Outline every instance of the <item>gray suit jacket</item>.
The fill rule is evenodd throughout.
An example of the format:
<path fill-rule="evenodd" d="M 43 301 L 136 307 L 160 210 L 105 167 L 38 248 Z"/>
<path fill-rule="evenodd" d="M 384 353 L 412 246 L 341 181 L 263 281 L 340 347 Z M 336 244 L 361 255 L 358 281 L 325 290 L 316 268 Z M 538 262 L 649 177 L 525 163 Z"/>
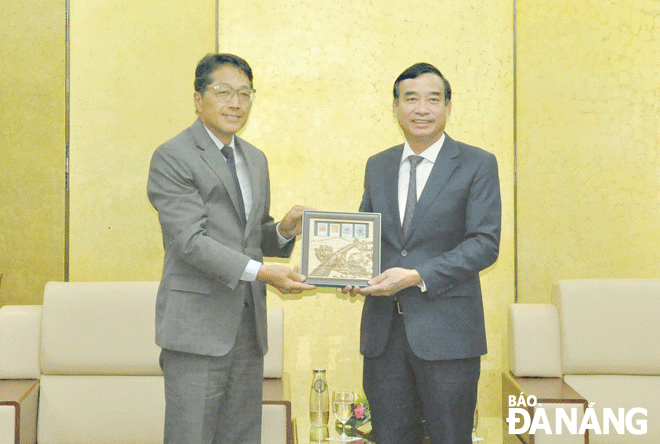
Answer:
<path fill-rule="evenodd" d="M 404 321 L 409 344 L 416 355 L 427 360 L 459 359 L 479 356 L 487 352 L 479 272 L 494 263 L 498 255 L 501 220 L 501 205 L 497 161 L 493 155 L 478 148 L 454 141 L 447 135 L 425 187 L 417 203 L 407 239 L 403 239 L 398 204 L 398 177 L 403 145 L 393 147 L 370 158 L 366 165 L 365 188 L 360 211 L 381 213 L 382 231 L 382 270 L 397 267 L 418 270 L 427 287 L 427 292 L 423 293 L 417 286 L 405 289 L 396 295 L 404 310 Z M 366 297 L 362 315 L 361 332 L 361 353 L 367 357 L 380 356 L 386 344 L 393 314 L 393 297 Z"/>
<path fill-rule="evenodd" d="M 231 349 L 235 341 L 244 304 L 245 285 L 252 285 L 258 339 L 263 352 L 267 352 L 266 311 L 266 286 L 262 281 L 242 282 L 240 278 L 250 258 L 259 261 L 265 256 L 287 257 L 291 252 L 293 241 L 280 250 L 273 218 L 269 215 L 270 193 L 267 160 L 262 152 L 250 144 L 236 137 L 236 142 L 247 160 L 253 196 L 253 205 L 244 228 L 239 215 L 237 191 L 228 166 L 221 152 L 209 136 L 201 121 L 197 120 L 192 126 L 158 147 L 152 158 L 148 183 L 148 197 L 157 211 L 162 230 L 165 256 L 162 278 L 158 292 L 156 310 L 156 341 L 162 348 L 204 355 L 222 356 Z"/>

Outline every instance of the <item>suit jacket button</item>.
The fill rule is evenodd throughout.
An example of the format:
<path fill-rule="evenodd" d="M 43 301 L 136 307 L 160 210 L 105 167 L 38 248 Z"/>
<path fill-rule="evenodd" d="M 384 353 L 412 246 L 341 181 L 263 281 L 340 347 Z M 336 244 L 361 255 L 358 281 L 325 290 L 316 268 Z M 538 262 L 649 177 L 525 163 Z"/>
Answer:
<path fill-rule="evenodd" d="M 401 254 L 404 258 L 405 257 L 408 255 L 408 252 L 405 250 L 402 250 Z"/>

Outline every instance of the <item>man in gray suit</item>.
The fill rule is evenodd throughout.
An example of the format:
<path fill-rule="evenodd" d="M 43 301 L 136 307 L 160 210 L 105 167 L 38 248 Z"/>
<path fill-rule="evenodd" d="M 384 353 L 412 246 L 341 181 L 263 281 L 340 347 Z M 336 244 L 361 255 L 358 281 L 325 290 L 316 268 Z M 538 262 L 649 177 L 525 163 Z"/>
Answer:
<path fill-rule="evenodd" d="M 267 160 L 260 150 L 235 135 L 246 123 L 255 93 L 251 68 L 242 58 L 229 54 L 209 54 L 200 61 L 196 70 L 194 102 L 199 119 L 192 126 L 158 147 L 152 158 L 148 183 L 148 196 L 159 215 L 165 251 L 164 267 L 156 303 L 156 341 L 162 348 L 160 360 L 164 375 L 166 404 L 165 444 L 260 443 L 263 357 L 267 350 L 266 311 L 266 282 L 284 293 L 297 293 L 314 287 L 304 283 L 304 276 L 282 265 L 267 265 L 262 263 L 263 256 L 289 257 L 296 236 L 301 232 L 302 207 L 294 207 L 277 225 L 269 214 L 270 194 Z"/>
<path fill-rule="evenodd" d="M 480 358 L 487 350 L 479 272 L 495 262 L 499 249 L 501 206 L 497 162 L 492 154 L 452 139 L 443 131 L 451 109 L 451 89 L 449 83 L 434 66 L 422 62 L 405 70 L 395 81 L 393 109 L 406 141 L 368 159 L 361 211 L 382 213 L 382 274 L 370 280 L 367 288 L 344 288 L 343 293 L 365 294 L 361 328 L 361 352 L 364 357 L 363 385 L 371 406 L 372 424 L 378 444 L 422 443 L 426 430 L 434 444 L 470 444 L 480 368 Z"/>

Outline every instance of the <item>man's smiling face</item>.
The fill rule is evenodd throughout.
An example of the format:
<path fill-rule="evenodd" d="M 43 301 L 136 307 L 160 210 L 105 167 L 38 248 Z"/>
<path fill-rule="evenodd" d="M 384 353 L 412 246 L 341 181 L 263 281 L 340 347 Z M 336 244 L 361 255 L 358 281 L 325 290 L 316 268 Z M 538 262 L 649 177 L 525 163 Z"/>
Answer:
<path fill-rule="evenodd" d="M 252 88 L 249 78 L 243 71 L 232 65 L 226 64 L 221 66 L 212 73 L 213 81 L 206 90 L 194 93 L 194 100 L 197 113 L 202 123 L 224 143 L 229 144 L 233 136 L 244 126 L 247 121 L 252 102 L 243 103 L 239 99 L 238 94 L 234 94 L 228 102 L 220 102 L 211 88 L 215 86 L 228 86 L 234 90 L 239 91 Z"/>
<path fill-rule="evenodd" d="M 398 86 L 399 94 L 393 105 L 394 112 L 409 144 L 415 153 L 420 153 L 437 141 L 442 136 L 451 108 L 451 101 L 445 101 L 444 93 L 445 89 L 443 80 L 438 75 L 431 73 L 425 73 L 415 78 L 402 80 Z"/>

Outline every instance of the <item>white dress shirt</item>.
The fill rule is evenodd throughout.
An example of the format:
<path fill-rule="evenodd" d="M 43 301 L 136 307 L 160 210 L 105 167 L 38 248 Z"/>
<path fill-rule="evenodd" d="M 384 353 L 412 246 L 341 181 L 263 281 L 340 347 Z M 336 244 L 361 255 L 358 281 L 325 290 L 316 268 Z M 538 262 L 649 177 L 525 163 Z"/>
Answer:
<path fill-rule="evenodd" d="M 253 204 L 251 185 L 246 159 L 242 151 L 236 149 L 235 142 L 235 138 L 233 136 L 229 146 L 233 149 L 237 176 L 241 189 L 245 209 L 246 219 L 249 215 Z M 263 263 L 250 259 L 241 277 L 241 280 L 248 281 L 255 281 L 261 264 Z M 219 140 L 209 129 L 205 127 L 209 135 L 216 145 L 220 150 L 224 147 L 224 143 Z M 276 229 L 280 246 L 281 248 L 293 239 L 287 239 L 280 234 L 278 227 L 280 227 L 278 222 Z"/>
<path fill-rule="evenodd" d="M 445 140 L 444 132 L 440 139 L 421 153 L 419 154 L 414 153 L 407 140 L 405 141 L 399 169 L 398 194 L 399 212 L 402 225 L 404 219 L 408 189 L 409 189 L 410 173 L 411 166 L 409 157 L 415 154 L 424 158 L 417 166 L 416 182 L 417 200 L 420 197 L 427 182 L 438 155 Z M 425 284 L 422 280 L 422 283 L 418 285 L 423 292 L 428 291 Z"/>
<path fill-rule="evenodd" d="M 440 139 L 428 148 L 418 155 L 424 158 L 417 166 L 416 183 L 417 198 L 418 200 L 425 186 L 438 155 L 445 139 L 444 132 Z M 404 219 L 409 182 L 410 169 L 411 167 L 409 157 L 415 154 L 406 140 L 404 147 L 400 163 L 398 189 L 398 198 L 400 218 L 402 224 Z"/>

